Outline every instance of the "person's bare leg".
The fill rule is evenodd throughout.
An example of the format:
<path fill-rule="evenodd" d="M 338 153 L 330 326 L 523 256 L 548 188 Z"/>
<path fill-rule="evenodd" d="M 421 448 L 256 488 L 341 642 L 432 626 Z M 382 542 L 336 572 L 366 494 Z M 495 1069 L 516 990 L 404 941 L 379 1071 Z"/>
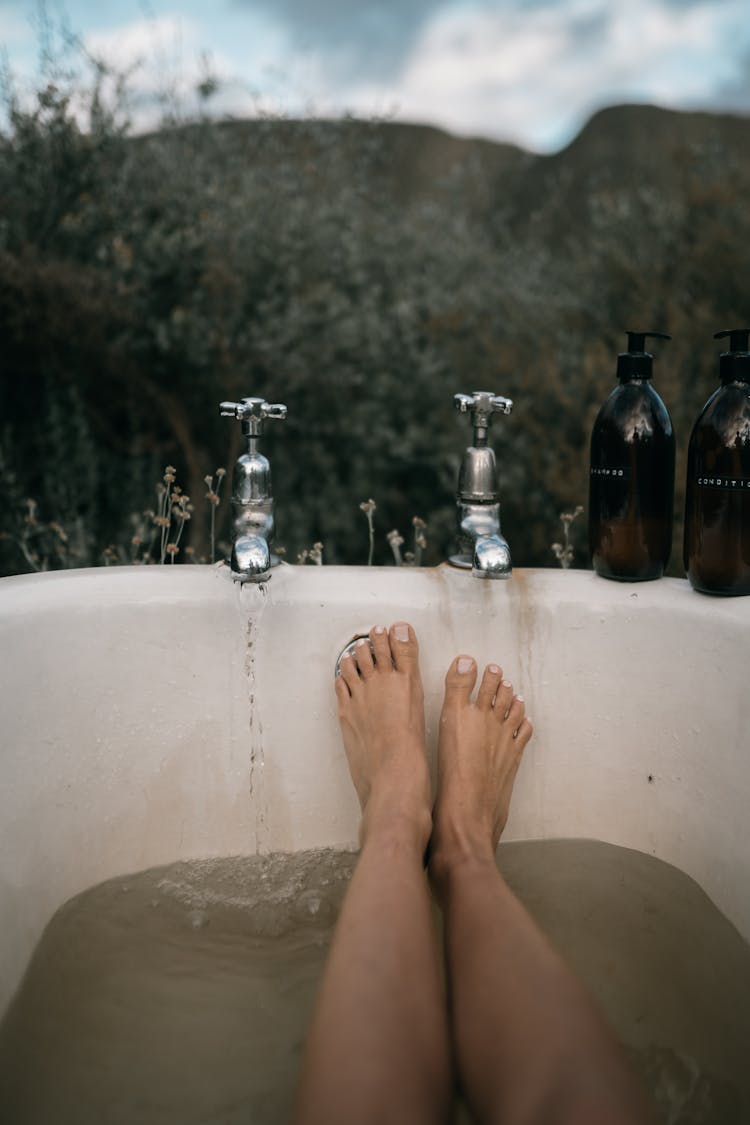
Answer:
<path fill-rule="evenodd" d="M 357 1125 L 401 1123 L 436 1125 L 450 1116 L 452 1076 L 446 1007 L 423 858 L 431 830 L 431 797 L 424 738 L 424 707 L 416 638 L 410 627 L 400 622 L 387 631 L 381 626 L 370 631 L 375 660 L 366 641 L 357 648 L 356 659 L 344 659 L 336 686 L 342 734 L 352 777 L 362 806 L 361 851 L 338 921 L 308 1040 L 294 1117 L 295 1125 Z"/>
<path fill-rule="evenodd" d="M 485 669 L 475 702 L 471 697 L 478 673 L 473 658 L 457 657 L 448 671 L 444 704 L 440 722 L 439 773 L 430 868 L 444 909 L 450 1016 L 459 1079 L 467 1101 L 480 1122 L 514 1125 L 633 1125 L 651 1120 L 648 1107 L 612 1036 L 570 970 L 548 942 L 497 871 L 495 849 L 506 821 L 514 779 L 532 729 L 521 700 L 496 664 Z"/>

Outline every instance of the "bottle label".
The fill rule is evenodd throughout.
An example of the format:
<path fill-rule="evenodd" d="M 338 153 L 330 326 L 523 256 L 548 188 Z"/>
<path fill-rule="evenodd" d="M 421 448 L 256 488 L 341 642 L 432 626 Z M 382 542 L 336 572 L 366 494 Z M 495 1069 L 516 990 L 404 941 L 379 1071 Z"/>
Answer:
<path fill-rule="evenodd" d="M 591 477 L 613 479 L 626 480 L 630 478 L 630 467 L 599 467 L 591 466 L 590 471 Z"/>
<path fill-rule="evenodd" d="M 724 490 L 750 491 L 750 477 L 718 476 L 713 476 L 701 475 L 697 477 L 697 486 L 716 488 Z"/>

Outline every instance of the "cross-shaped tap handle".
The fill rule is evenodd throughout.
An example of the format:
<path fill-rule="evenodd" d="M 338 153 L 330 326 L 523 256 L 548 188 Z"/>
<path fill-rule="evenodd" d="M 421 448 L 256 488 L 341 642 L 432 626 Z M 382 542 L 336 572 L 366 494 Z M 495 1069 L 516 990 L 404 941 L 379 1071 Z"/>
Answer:
<path fill-rule="evenodd" d="M 487 433 L 493 413 L 511 414 L 513 403 L 510 399 L 487 392 L 477 391 L 470 395 L 464 394 L 454 394 L 454 404 L 457 410 L 462 413 L 471 413 L 473 426 L 475 432 L 474 436 L 475 444 L 484 444 L 487 439 Z"/>
<path fill-rule="evenodd" d="M 288 414 L 286 405 L 278 403 L 272 404 L 260 397 L 245 397 L 239 402 L 228 401 L 220 403 L 220 412 L 222 416 L 234 417 L 243 423 L 243 432 L 248 436 L 259 436 L 262 432 L 263 422 L 267 420 L 284 420 Z"/>

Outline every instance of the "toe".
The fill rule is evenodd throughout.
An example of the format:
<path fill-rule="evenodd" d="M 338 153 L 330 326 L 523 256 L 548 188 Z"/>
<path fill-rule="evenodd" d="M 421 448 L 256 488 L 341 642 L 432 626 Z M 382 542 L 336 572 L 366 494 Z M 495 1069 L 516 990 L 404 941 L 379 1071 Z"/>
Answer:
<path fill-rule="evenodd" d="M 525 717 L 522 721 L 516 732 L 515 738 L 518 745 L 519 751 L 522 751 L 531 738 L 533 733 L 533 725 L 529 719 Z"/>
<path fill-rule="evenodd" d="M 513 686 L 511 682 L 504 679 L 498 688 L 495 700 L 494 709 L 496 717 L 500 722 L 504 722 L 514 698 Z"/>
<path fill-rule="evenodd" d="M 373 627 L 370 631 L 370 639 L 374 653 L 375 663 L 378 671 L 386 671 L 390 672 L 392 668 L 392 660 L 391 649 L 387 630 L 384 626 L 378 625 Z"/>
<path fill-rule="evenodd" d="M 336 677 L 334 686 L 339 706 L 340 712 L 351 699 L 351 693 L 342 672 L 342 674 Z"/>
<path fill-rule="evenodd" d="M 511 704 L 508 713 L 507 722 L 514 732 L 518 731 L 525 717 L 525 703 L 522 696 L 516 695 Z"/>
<path fill-rule="evenodd" d="M 468 702 L 476 681 L 477 673 L 477 666 L 475 661 L 471 656 L 459 655 L 454 660 L 450 666 L 446 675 L 445 688 L 445 695 L 446 701 L 453 699 Z"/>
<path fill-rule="evenodd" d="M 411 626 L 405 622 L 397 622 L 391 626 L 389 634 L 390 648 L 394 664 L 398 671 L 410 671 L 418 666 L 418 646 L 415 633 Z"/>
<path fill-rule="evenodd" d="M 359 675 L 355 661 L 350 652 L 341 658 L 339 666 L 340 668 L 340 677 L 337 678 L 337 684 L 339 679 L 343 680 L 350 694 L 353 694 L 356 689 L 360 684 L 360 680 Z"/>
<path fill-rule="evenodd" d="M 373 674 L 375 669 L 372 651 L 369 640 L 365 638 L 360 638 L 356 643 L 354 651 L 354 657 L 360 674 L 365 681 Z"/>
<path fill-rule="evenodd" d="M 492 705 L 502 678 L 502 669 L 496 664 L 489 664 L 485 668 L 477 695 L 477 705 L 483 710 L 489 710 Z"/>

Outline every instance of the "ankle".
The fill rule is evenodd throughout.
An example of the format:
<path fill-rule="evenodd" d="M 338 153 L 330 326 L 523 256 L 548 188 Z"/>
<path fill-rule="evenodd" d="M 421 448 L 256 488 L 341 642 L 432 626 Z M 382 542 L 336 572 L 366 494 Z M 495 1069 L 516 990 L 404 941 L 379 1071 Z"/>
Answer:
<path fill-rule="evenodd" d="M 454 829 L 449 833 L 433 833 L 429 865 L 430 874 L 439 886 L 447 886 L 454 877 L 463 875 L 474 870 L 496 869 L 495 853 L 491 839 L 487 834 Z"/>
<path fill-rule="evenodd" d="M 425 853 L 432 830 L 432 817 L 427 804 L 406 800 L 399 800 L 387 802 L 371 795 L 363 814 L 360 826 L 360 844 L 363 849 L 366 844 L 380 848 L 413 849 L 419 852 L 420 856 Z"/>

